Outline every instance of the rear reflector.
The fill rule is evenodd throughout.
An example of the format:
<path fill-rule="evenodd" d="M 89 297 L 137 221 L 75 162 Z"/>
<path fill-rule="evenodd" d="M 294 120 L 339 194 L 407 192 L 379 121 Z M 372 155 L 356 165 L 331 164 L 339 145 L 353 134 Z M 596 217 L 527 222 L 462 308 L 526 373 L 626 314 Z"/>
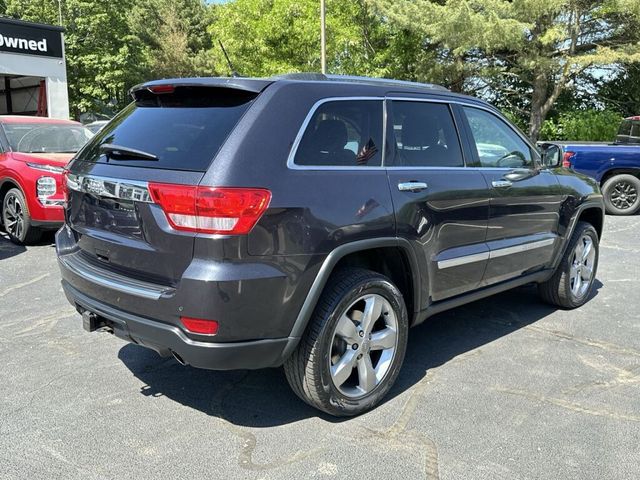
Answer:
<path fill-rule="evenodd" d="M 209 320 L 192 318 L 188 317 L 180 317 L 180 319 L 185 328 L 190 332 L 199 334 L 214 335 L 218 332 L 218 322 L 214 320 Z"/>
<path fill-rule="evenodd" d="M 249 233 L 267 208 L 271 198 L 271 192 L 265 189 L 245 188 L 222 188 L 155 183 L 149 183 L 149 190 L 151 197 L 155 203 L 159 204 L 165 213 L 170 224 L 176 230 L 213 234 L 227 234 L 240 235 Z"/>
<path fill-rule="evenodd" d="M 568 151 L 564 153 L 563 158 L 562 166 L 565 168 L 569 168 L 573 167 L 571 162 L 574 156 L 575 156 L 575 152 L 569 151 Z"/>

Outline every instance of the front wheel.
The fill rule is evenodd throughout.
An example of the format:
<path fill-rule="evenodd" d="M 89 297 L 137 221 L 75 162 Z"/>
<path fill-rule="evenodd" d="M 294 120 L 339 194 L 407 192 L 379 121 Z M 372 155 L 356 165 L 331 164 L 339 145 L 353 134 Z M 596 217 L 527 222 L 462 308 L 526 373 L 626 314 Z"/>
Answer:
<path fill-rule="evenodd" d="M 640 179 L 630 174 L 620 174 L 612 177 L 605 182 L 602 188 L 606 212 L 613 215 L 632 215 L 640 209 Z"/>
<path fill-rule="evenodd" d="M 553 276 L 546 282 L 539 284 L 539 293 L 544 300 L 553 305 L 569 309 L 576 308 L 586 303 L 592 291 L 596 275 L 599 257 L 599 240 L 597 232 L 591 224 L 584 222 L 578 222 L 565 253 Z"/>
<path fill-rule="evenodd" d="M 20 189 L 14 188 L 7 192 L 4 198 L 2 206 L 2 219 L 4 227 L 9 236 L 11 241 L 20 245 L 36 242 L 41 236 L 41 231 L 31 225 L 31 219 L 25 198 Z"/>
<path fill-rule="evenodd" d="M 335 416 L 353 416 L 369 410 L 381 401 L 396 380 L 404 358 L 408 334 L 408 316 L 402 295 L 396 286 L 386 277 L 375 272 L 356 268 L 348 268 L 337 273 L 330 279 L 318 303 L 304 337 L 284 366 L 286 377 L 294 392 L 303 400 L 312 406 Z"/>

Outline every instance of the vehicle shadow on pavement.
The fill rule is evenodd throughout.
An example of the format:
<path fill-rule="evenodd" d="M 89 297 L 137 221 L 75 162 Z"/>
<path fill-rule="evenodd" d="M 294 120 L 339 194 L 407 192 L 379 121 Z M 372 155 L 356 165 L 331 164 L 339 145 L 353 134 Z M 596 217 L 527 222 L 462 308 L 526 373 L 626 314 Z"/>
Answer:
<path fill-rule="evenodd" d="M 26 252 L 26 248 L 23 246 L 17 245 L 10 241 L 8 236 L 4 233 L 0 231 L 0 260 L 7 259 L 20 254 Z"/>
<path fill-rule="evenodd" d="M 23 253 L 28 250 L 25 246 L 14 244 L 6 233 L 0 231 L 0 260 L 4 260 Z M 54 239 L 53 233 L 46 232 L 42 237 L 34 246 L 42 246 L 53 245 Z"/>
<path fill-rule="evenodd" d="M 287 424 L 311 417 L 320 417 L 333 423 L 344 420 L 324 415 L 298 399 L 288 385 L 282 369 L 218 372 L 180 366 L 174 359 L 161 359 L 155 352 L 133 344 L 128 344 L 121 348 L 118 355 L 125 365 L 145 386 L 141 388 L 141 393 L 148 396 L 164 396 L 183 405 L 223 419 L 237 426 L 261 428 Z M 387 402 L 415 385 L 424 378 L 429 370 L 544 318 L 557 310 L 539 300 L 535 287 L 527 286 L 507 292 L 436 315 L 410 331 L 407 354 L 397 382 L 383 402 Z M 596 280 L 590 302 L 603 284 Z"/>

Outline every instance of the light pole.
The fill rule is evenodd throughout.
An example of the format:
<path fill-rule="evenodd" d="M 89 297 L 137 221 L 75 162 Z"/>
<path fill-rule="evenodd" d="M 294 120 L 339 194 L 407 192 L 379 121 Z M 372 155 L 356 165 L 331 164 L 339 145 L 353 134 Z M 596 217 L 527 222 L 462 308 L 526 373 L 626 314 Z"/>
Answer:
<path fill-rule="evenodd" d="M 321 31 L 321 70 L 322 74 L 326 74 L 326 30 L 325 19 L 326 15 L 325 6 L 325 0 L 320 0 L 320 9 Z"/>

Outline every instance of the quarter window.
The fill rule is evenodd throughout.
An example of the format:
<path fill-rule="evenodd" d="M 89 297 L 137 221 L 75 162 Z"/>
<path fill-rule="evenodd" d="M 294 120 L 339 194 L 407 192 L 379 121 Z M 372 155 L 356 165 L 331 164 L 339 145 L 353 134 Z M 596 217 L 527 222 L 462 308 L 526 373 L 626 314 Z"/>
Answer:
<path fill-rule="evenodd" d="M 533 166 L 533 162 L 531 150 L 527 144 L 516 132 L 503 121 L 496 116 L 486 111 L 470 107 L 463 107 L 468 120 L 477 151 L 481 167 L 513 168 Z"/>
<path fill-rule="evenodd" d="M 393 115 L 393 132 L 395 140 L 395 166 L 418 167 L 464 167 L 463 157 L 458 137 L 450 109 L 448 104 L 411 101 L 392 101 Z"/>
<path fill-rule="evenodd" d="M 323 166 L 364 167 L 378 166 L 382 165 L 382 101 L 374 100 L 345 100 L 327 102 L 320 105 L 313 115 L 304 133 L 294 158 L 294 163 L 298 165 Z"/>

